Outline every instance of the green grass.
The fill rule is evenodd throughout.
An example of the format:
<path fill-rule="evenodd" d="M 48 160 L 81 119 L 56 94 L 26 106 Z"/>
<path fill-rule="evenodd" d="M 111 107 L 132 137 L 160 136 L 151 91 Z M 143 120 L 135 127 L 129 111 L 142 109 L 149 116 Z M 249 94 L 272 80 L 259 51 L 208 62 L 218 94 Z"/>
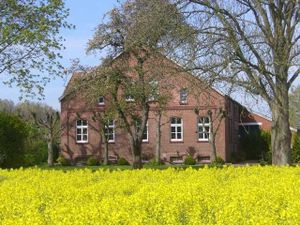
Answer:
<path fill-rule="evenodd" d="M 37 165 L 38 168 L 46 170 L 62 170 L 66 171 L 71 170 L 86 169 L 97 170 L 101 169 L 110 170 L 131 170 L 132 168 L 132 166 L 128 165 L 111 165 L 103 166 L 105 165 L 95 166 L 61 166 L 57 165 L 52 167 L 50 167 L 46 164 L 40 164 L 42 165 Z M 191 166 L 183 165 L 156 165 L 156 166 L 144 164 L 143 168 L 150 169 L 156 169 L 161 170 L 166 169 L 171 167 L 174 168 L 182 168 L 184 169 L 190 167 L 197 169 L 202 168 L 205 166 L 203 165 L 195 165 Z"/>

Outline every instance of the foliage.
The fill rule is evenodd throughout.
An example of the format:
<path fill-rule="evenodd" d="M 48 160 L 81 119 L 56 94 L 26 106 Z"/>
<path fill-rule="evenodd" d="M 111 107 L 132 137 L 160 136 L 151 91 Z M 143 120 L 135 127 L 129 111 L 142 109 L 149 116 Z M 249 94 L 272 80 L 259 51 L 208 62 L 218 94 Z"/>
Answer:
<path fill-rule="evenodd" d="M 0 6 L 1 10 L 0 19 L 1 23 L 0 27 L 1 31 L 0 36 L 1 41 L 0 44 L 0 74 L 9 74 L 9 80 L 4 80 L 8 84 L 15 83 L 20 89 L 27 94 L 32 94 L 36 91 L 42 94 L 44 84 L 50 80 L 51 75 L 61 75 L 62 70 L 62 66 L 59 61 L 61 56 L 58 52 L 64 48 L 62 44 L 63 39 L 59 34 L 61 28 L 73 28 L 66 20 L 69 13 L 65 6 L 64 0 L 41 0 L 37 1 L 27 0 L 8 0 L 6 1 L 0 1 Z"/>
<path fill-rule="evenodd" d="M 86 162 L 88 166 L 95 166 L 99 164 L 99 163 L 96 157 L 92 156 L 90 156 L 87 161 L 88 162 Z"/>
<path fill-rule="evenodd" d="M 40 170 L 35 168 L 23 170 L 0 170 L 0 215 L 2 224 L 73 224 L 162 224 L 167 225 L 194 224 L 297 224 L 300 220 L 299 203 L 300 187 L 300 167 L 277 167 L 271 166 L 237 167 L 239 168 L 225 166 L 221 169 L 205 167 L 199 170 L 191 169 L 182 170 L 178 169 L 156 170 L 145 169 L 119 171 L 100 170 L 94 171 L 89 169 L 68 171 Z"/>
<path fill-rule="evenodd" d="M 166 164 L 162 161 L 158 162 L 154 159 L 150 160 L 146 165 L 151 166 L 149 167 L 153 167 L 162 165 Z"/>
<path fill-rule="evenodd" d="M 124 158 L 122 157 L 118 159 L 118 165 L 130 165 L 129 162 Z"/>
<path fill-rule="evenodd" d="M 70 160 L 69 160 L 62 156 L 59 156 L 57 159 L 57 161 L 60 165 L 65 166 L 70 166 L 71 165 Z"/>
<path fill-rule="evenodd" d="M 196 160 L 190 155 L 189 155 L 185 158 L 184 163 L 186 165 L 195 165 L 196 164 Z"/>
<path fill-rule="evenodd" d="M 233 163 L 237 163 L 242 162 L 246 160 L 246 156 L 245 152 L 241 149 L 240 149 L 237 151 L 232 152 L 231 157 L 232 164 Z"/>
<path fill-rule="evenodd" d="M 218 156 L 217 156 L 215 160 L 216 161 L 214 161 L 210 164 L 215 165 L 224 165 L 225 163 L 224 159 Z"/>
<path fill-rule="evenodd" d="M 4 167 L 8 168 L 13 167 L 19 167 L 23 165 L 24 161 L 24 155 L 25 153 L 24 148 L 26 139 L 28 135 L 28 131 L 26 125 L 19 117 L 0 112 L 0 155 L 2 159 L 0 161 L 0 167 Z"/>
<path fill-rule="evenodd" d="M 259 129 L 259 131 L 251 133 L 250 133 L 246 135 L 240 139 L 240 151 L 244 152 L 245 154 L 245 159 L 250 160 L 255 160 L 262 159 L 268 161 L 270 161 L 272 157 L 271 158 L 270 152 L 271 154 L 271 136 L 270 132 L 260 131 Z"/>
<path fill-rule="evenodd" d="M 299 135 L 296 134 L 294 137 L 292 149 L 292 159 L 293 163 L 300 163 L 300 139 Z"/>

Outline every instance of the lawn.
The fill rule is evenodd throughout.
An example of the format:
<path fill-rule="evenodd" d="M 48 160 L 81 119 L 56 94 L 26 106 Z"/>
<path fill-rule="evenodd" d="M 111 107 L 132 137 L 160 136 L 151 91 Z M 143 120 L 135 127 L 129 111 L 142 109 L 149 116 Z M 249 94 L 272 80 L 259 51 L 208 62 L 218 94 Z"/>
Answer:
<path fill-rule="evenodd" d="M 14 170 L 0 170 L 0 224 L 123 224 L 233 224 L 298 224 L 300 220 L 300 166 L 290 167 L 254 166 L 236 167 L 226 166 L 222 168 L 212 168 L 192 169 L 170 168 L 163 170 L 146 169 L 134 170 L 116 168 L 113 170 L 100 168 L 94 169 L 74 169 L 66 170 L 59 168 L 52 170 L 37 168 Z"/>

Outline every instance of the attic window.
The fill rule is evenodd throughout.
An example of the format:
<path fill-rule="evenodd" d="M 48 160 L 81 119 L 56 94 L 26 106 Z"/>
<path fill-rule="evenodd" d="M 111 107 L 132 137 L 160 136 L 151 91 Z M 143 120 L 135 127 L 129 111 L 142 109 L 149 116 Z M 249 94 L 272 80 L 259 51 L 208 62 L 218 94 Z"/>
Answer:
<path fill-rule="evenodd" d="M 132 95 L 126 95 L 125 97 L 125 101 L 128 102 L 134 102 L 135 100 Z"/>
<path fill-rule="evenodd" d="M 180 92 L 180 104 L 187 104 L 188 93 L 186 89 L 181 89 Z"/>
<path fill-rule="evenodd" d="M 98 99 L 98 105 L 105 105 L 105 100 L 104 96 L 100 96 Z"/>

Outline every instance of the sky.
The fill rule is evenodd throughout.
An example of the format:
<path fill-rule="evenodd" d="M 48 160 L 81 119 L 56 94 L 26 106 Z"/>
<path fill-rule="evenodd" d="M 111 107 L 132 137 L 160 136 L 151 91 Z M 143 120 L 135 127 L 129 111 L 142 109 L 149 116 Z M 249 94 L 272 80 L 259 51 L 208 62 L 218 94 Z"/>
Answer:
<path fill-rule="evenodd" d="M 64 44 L 66 48 L 62 53 L 63 58 L 61 62 L 64 66 L 69 67 L 72 59 L 79 58 L 82 65 L 94 66 L 99 64 L 100 55 L 86 55 L 86 49 L 88 40 L 92 38 L 94 32 L 96 27 L 101 21 L 105 13 L 117 5 L 117 0 L 65 0 L 66 7 L 70 9 L 70 15 L 67 21 L 76 26 L 76 28 L 72 30 L 62 30 L 61 34 L 66 40 Z M 57 109 L 60 109 L 59 97 L 62 95 L 66 82 L 66 78 L 57 78 L 51 81 L 46 87 L 44 92 L 45 98 L 41 101 Z M 19 102 L 20 93 L 19 89 L 14 87 L 12 88 L 6 86 L 0 82 L 0 99 L 6 99 L 14 101 L 15 103 Z M 27 100 L 34 101 L 39 101 L 35 98 Z"/>
<path fill-rule="evenodd" d="M 100 64 L 100 55 L 86 55 L 86 49 L 88 40 L 92 38 L 94 32 L 97 25 L 102 21 L 104 14 L 117 5 L 118 1 L 116 0 L 65 0 L 66 7 L 70 9 L 70 15 L 68 18 L 68 22 L 76 26 L 76 28 L 72 30 L 62 30 L 61 34 L 66 40 L 64 44 L 66 48 L 62 53 L 63 58 L 61 63 L 68 68 L 71 64 L 71 59 L 79 58 L 82 65 L 93 66 Z M 63 92 L 68 79 L 57 78 L 51 81 L 46 87 L 44 92 L 45 98 L 41 101 L 47 104 L 58 110 L 60 109 L 60 105 L 59 98 Z M 260 104 L 261 100 L 254 100 L 250 98 L 246 98 L 243 96 L 235 96 L 235 99 L 257 112 L 260 112 L 266 115 L 269 115 L 269 110 L 266 104 Z M 19 89 L 6 86 L 0 82 L 0 99 L 8 99 L 18 104 L 20 95 Z M 35 98 L 27 100 L 34 101 L 39 101 Z M 300 84 L 300 79 L 298 79 L 295 84 Z"/>

